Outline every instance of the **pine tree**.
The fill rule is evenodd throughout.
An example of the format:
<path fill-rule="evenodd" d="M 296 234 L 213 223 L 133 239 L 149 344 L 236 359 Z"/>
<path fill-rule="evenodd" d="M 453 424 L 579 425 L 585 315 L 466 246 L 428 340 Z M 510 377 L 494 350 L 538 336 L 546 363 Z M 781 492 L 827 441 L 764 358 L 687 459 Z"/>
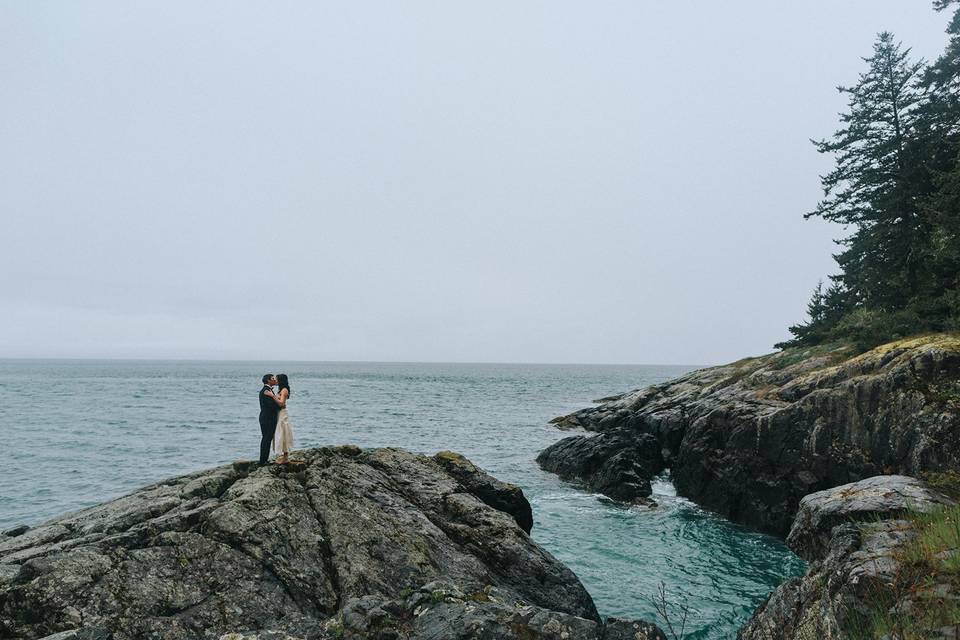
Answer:
<path fill-rule="evenodd" d="M 922 311 L 925 317 L 938 319 L 935 329 L 960 329 L 960 155 L 958 155 L 952 170 L 941 173 L 936 180 L 936 190 L 926 201 L 924 210 L 932 225 L 927 260 L 929 275 L 927 294 L 924 298 Z"/>
<path fill-rule="evenodd" d="M 926 71 L 924 75 L 925 84 L 930 88 L 935 96 L 943 100 L 942 106 L 946 109 L 948 116 L 946 124 L 952 127 L 954 134 L 960 120 L 960 109 L 957 104 L 960 100 L 960 5 L 954 12 L 946 33 L 951 37 L 945 51 Z M 936 0 L 933 7 L 938 11 L 943 11 L 955 4 L 960 4 L 957 0 Z"/>
<path fill-rule="evenodd" d="M 945 321 L 943 328 L 955 328 L 960 315 L 960 6 L 954 12 L 946 32 L 950 37 L 945 52 L 924 72 L 923 81 L 927 92 L 923 109 L 925 120 L 929 123 L 931 144 L 928 164 L 935 173 L 932 192 L 924 201 L 923 211 L 931 226 L 930 239 L 925 258 L 930 270 L 923 312 L 928 317 L 942 317 Z M 960 4 L 960 0 L 936 0 L 933 7 L 939 11 Z"/>
<path fill-rule="evenodd" d="M 818 151 L 835 155 L 835 168 L 821 179 L 825 198 L 808 214 L 843 224 L 853 231 L 839 242 L 843 250 L 834 257 L 841 269 L 825 292 L 819 283 L 808 305 L 808 320 L 789 328 L 795 339 L 775 346 L 811 345 L 836 338 L 860 348 L 921 331 L 960 329 L 960 0 L 933 0 L 936 11 L 954 9 L 947 31 L 950 38 L 944 53 L 928 66 L 913 60 L 890 33 L 881 33 L 856 86 L 838 89 L 849 96 L 848 112 L 841 115 L 841 127 L 830 140 L 814 141 Z"/>
<path fill-rule="evenodd" d="M 823 281 L 819 280 L 815 289 L 807 306 L 807 311 L 810 324 L 817 324 L 823 321 L 826 311 L 824 300 L 823 285 Z"/>
<path fill-rule="evenodd" d="M 872 56 L 864 59 L 868 66 L 855 87 L 838 87 L 839 91 L 849 96 L 849 112 L 840 115 L 842 126 L 829 140 L 813 141 L 818 151 L 836 155 L 836 166 L 821 179 L 825 197 L 807 217 L 815 216 L 854 227 L 854 233 L 840 241 L 845 249 L 835 257 L 841 269 L 838 279 L 847 296 L 847 304 L 883 311 L 904 308 L 918 282 L 920 256 L 914 253 L 916 238 L 923 233 L 916 195 L 931 178 L 918 158 L 924 151 L 916 139 L 922 93 L 917 81 L 925 63 L 910 60 L 910 50 L 895 42 L 891 32 L 879 34 Z"/>
<path fill-rule="evenodd" d="M 819 344 L 831 338 L 831 331 L 849 310 L 848 298 L 844 289 L 837 281 L 837 276 L 831 276 L 833 281 L 825 291 L 822 280 L 818 282 L 807 305 L 807 320 L 801 324 L 790 326 L 789 331 L 795 337 L 788 341 L 775 344 L 775 348 L 782 348 L 801 345 L 814 345 Z"/>

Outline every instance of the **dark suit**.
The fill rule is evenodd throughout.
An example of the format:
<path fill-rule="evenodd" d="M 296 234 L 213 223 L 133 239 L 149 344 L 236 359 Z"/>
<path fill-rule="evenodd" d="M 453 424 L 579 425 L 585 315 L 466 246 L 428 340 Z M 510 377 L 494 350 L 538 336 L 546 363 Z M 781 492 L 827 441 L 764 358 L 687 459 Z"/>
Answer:
<path fill-rule="evenodd" d="M 272 441 L 274 437 L 278 420 L 278 416 L 280 407 L 273 398 L 266 393 L 273 390 L 270 386 L 264 385 L 259 394 L 260 411 L 259 416 L 260 427 L 262 435 L 260 449 L 260 456 L 259 460 L 260 464 L 265 464 L 268 460 Z"/>

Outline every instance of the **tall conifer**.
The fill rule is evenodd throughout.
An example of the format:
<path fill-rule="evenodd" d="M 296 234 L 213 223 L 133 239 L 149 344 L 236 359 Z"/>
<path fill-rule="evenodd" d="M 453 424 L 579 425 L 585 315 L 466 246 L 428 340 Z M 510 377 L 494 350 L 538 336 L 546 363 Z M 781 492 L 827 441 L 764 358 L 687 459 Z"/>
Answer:
<path fill-rule="evenodd" d="M 818 152 L 835 154 L 836 163 L 833 170 L 821 178 L 825 197 L 807 217 L 816 216 L 853 227 L 853 233 L 841 241 L 845 249 L 835 257 L 841 269 L 840 280 L 848 293 L 850 305 L 879 310 L 892 310 L 904 307 L 917 283 L 919 257 L 912 251 L 919 229 L 917 186 L 923 179 L 923 166 L 916 161 L 920 151 L 915 140 L 922 94 L 917 82 L 924 62 L 910 60 L 910 50 L 895 42 L 891 32 L 879 34 L 872 56 L 864 59 L 868 66 L 856 86 L 838 88 L 849 97 L 848 112 L 840 115 L 842 126 L 831 139 L 814 142 Z"/>
<path fill-rule="evenodd" d="M 835 257 L 840 269 L 825 292 L 819 284 L 808 307 L 808 320 L 789 328 L 795 339 L 776 346 L 810 345 L 837 338 L 864 348 L 882 341 L 920 331 L 960 329 L 960 0 L 933 0 L 937 11 L 954 10 L 947 31 L 950 38 L 944 53 L 929 65 L 913 60 L 889 32 L 880 34 L 857 85 L 838 89 L 849 97 L 847 113 L 841 114 L 841 127 L 829 140 L 815 141 L 817 151 L 835 155 L 835 168 L 821 179 L 825 198 L 808 214 L 843 224 L 851 233 L 839 242 L 843 248 Z"/>

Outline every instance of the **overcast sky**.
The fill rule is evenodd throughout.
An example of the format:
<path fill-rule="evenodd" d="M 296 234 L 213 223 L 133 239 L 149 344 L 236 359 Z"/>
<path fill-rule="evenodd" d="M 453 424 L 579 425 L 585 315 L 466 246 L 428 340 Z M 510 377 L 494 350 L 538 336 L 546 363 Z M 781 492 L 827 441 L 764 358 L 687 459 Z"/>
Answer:
<path fill-rule="evenodd" d="M 834 269 L 830 254 L 840 227 L 801 219 L 821 195 L 817 176 L 829 166 L 807 140 L 831 134 L 844 103 L 835 85 L 854 83 L 878 30 L 891 29 L 921 57 L 934 57 L 944 47 L 947 16 L 916 0 L 701 1 L 381 2 L 131 2 L 4 0 L 0 22 L 0 357 L 121 357 L 710 364 L 768 351 L 802 315 L 812 287 Z"/>

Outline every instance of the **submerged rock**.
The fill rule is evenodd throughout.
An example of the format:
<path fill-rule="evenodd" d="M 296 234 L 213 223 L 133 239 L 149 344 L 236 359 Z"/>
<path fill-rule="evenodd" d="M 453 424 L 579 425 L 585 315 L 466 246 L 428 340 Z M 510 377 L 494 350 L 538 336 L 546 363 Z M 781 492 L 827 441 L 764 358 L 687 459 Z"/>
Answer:
<path fill-rule="evenodd" d="M 853 358 L 842 349 L 792 350 L 693 372 L 672 381 L 613 397 L 605 403 L 553 420 L 558 427 L 583 429 L 600 435 L 568 437 L 545 450 L 538 459 L 542 467 L 568 478 L 578 478 L 614 499 L 628 499 L 645 491 L 644 483 L 663 466 L 669 467 L 678 493 L 735 521 L 782 536 L 788 532 L 801 499 L 807 494 L 880 474 L 897 473 L 915 476 L 927 471 L 960 470 L 960 337 L 936 335 L 888 344 Z"/>
<path fill-rule="evenodd" d="M 518 488 L 498 481 L 455 454 L 445 453 L 430 458 L 395 449 L 360 450 L 354 446 L 299 451 L 294 464 L 260 468 L 244 462 L 160 482 L 122 498 L 49 521 L 0 541 L 0 637 L 86 639 L 162 638 L 172 640 L 226 637 L 286 640 L 290 638 L 536 638 L 601 639 L 605 630 L 591 599 L 575 575 L 527 536 L 532 522 L 529 504 Z"/>
<path fill-rule="evenodd" d="M 879 594 L 884 593 L 885 607 L 901 608 L 908 604 L 909 594 L 890 593 L 890 585 L 895 581 L 900 565 L 898 550 L 915 535 L 910 521 L 901 518 L 909 511 L 928 511 L 955 503 L 917 480 L 900 476 L 880 476 L 816 493 L 804 498 L 787 543 L 811 563 L 805 576 L 791 580 L 778 587 L 739 632 L 738 640 L 802 640 L 808 638 L 827 640 L 845 640 L 850 637 L 850 630 L 875 606 Z"/>

